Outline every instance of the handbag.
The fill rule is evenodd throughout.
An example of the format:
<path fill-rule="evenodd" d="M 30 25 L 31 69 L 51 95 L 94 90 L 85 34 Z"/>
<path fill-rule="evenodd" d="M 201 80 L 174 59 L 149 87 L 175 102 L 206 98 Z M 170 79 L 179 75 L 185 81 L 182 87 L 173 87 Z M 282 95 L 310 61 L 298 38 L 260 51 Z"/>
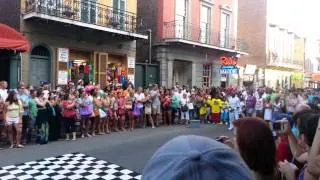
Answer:
<path fill-rule="evenodd" d="M 185 112 L 188 111 L 188 107 L 186 103 L 185 106 L 184 104 L 181 108 L 181 111 Z"/>
<path fill-rule="evenodd" d="M 90 116 L 92 113 L 92 111 L 90 107 L 88 106 L 81 106 L 79 109 L 81 117 L 82 116 Z"/>
<path fill-rule="evenodd" d="M 99 114 L 101 119 L 105 118 L 107 116 L 106 112 L 105 112 L 101 109 L 99 109 Z"/>

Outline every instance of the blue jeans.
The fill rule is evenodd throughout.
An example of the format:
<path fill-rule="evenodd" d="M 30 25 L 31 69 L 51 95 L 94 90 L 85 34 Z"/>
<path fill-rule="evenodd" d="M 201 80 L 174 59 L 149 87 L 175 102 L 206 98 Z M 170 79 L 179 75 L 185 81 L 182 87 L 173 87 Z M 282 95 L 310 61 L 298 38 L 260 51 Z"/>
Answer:
<path fill-rule="evenodd" d="M 193 109 L 189 110 L 189 116 L 190 120 L 194 120 L 195 118 L 195 114 Z"/>

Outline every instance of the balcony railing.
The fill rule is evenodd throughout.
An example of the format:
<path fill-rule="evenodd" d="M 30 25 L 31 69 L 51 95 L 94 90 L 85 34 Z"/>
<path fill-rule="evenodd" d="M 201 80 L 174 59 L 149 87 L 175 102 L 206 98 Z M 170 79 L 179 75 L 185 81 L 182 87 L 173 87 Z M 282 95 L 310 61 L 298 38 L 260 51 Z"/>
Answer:
<path fill-rule="evenodd" d="M 298 69 L 302 69 L 304 65 L 304 61 L 300 60 L 296 60 L 288 58 L 285 58 L 279 57 L 278 53 L 271 50 L 269 50 L 268 55 L 267 61 L 267 65 L 272 66 L 277 66 L 289 68 Z"/>
<path fill-rule="evenodd" d="M 241 41 L 236 40 L 236 39 L 231 37 L 228 29 L 225 30 L 225 32 L 217 32 L 211 31 L 208 25 L 204 24 L 197 26 L 186 22 L 180 21 L 173 21 L 169 22 L 165 22 L 164 25 L 164 39 L 180 39 L 199 43 L 206 44 L 222 48 L 225 48 L 233 50 L 240 50 L 239 48 L 245 46 L 241 46 Z"/>
<path fill-rule="evenodd" d="M 25 0 L 25 10 L 26 14 L 34 12 L 46 15 L 67 19 L 100 26 L 106 27 L 123 31 L 133 33 L 137 33 L 136 22 L 136 14 L 129 12 L 117 9 L 91 1 L 73 0 Z"/>

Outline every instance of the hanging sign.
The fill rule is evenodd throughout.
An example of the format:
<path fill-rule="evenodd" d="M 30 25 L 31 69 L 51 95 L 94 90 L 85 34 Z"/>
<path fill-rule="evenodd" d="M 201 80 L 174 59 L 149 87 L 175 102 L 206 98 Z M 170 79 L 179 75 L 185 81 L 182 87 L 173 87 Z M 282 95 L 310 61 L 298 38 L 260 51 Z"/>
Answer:
<path fill-rule="evenodd" d="M 58 61 L 61 62 L 68 62 L 69 60 L 69 49 L 67 48 L 58 48 Z"/>
<path fill-rule="evenodd" d="M 58 85 L 67 85 L 68 83 L 68 71 L 58 71 Z"/>
<path fill-rule="evenodd" d="M 134 84 L 135 82 L 135 76 L 131 74 L 126 77 L 128 77 L 128 81 L 129 81 Z"/>
<path fill-rule="evenodd" d="M 135 58 L 133 57 L 128 57 L 128 68 L 135 68 Z"/>
<path fill-rule="evenodd" d="M 239 72 L 239 70 L 236 65 L 237 65 L 237 59 L 232 57 L 230 58 L 224 56 L 220 58 L 220 64 L 221 66 L 219 70 L 220 74 L 238 74 Z"/>

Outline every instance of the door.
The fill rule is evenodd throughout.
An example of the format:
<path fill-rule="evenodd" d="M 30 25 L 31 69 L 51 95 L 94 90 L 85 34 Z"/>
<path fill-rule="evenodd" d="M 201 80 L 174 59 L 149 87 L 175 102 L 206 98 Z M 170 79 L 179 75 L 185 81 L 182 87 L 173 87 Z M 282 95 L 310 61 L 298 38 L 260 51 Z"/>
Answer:
<path fill-rule="evenodd" d="M 187 27 L 186 21 L 187 19 L 187 0 L 176 0 L 175 14 L 175 36 L 176 38 L 180 38 L 185 39 L 186 37 L 185 38 Z"/>
<path fill-rule="evenodd" d="M 210 7 L 202 5 L 204 6 L 201 7 L 200 24 L 200 42 L 203 43 L 207 43 L 208 39 L 208 36 L 210 28 L 210 18 L 211 12 Z"/>
<path fill-rule="evenodd" d="M 226 49 L 229 45 L 229 30 L 230 22 L 230 18 L 229 14 L 223 12 L 221 13 L 220 30 L 220 47 L 225 47 Z"/>
<path fill-rule="evenodd" d="M 108 59 L 108 54 L 104 53 L 95 53 L 94 67 L 95 81 L 97 83 L 101 85 L 101 87 L 105 87 L 107 83 L 107 77 Z"/>
<path fill-rule="evenodd" d="M 135 69 L 135 87 L 145 87 L 146 81 L 145 83 L 146 78 L 145 73 L 145 67 L 147 67 L 143 64 L 136 64 Z"/>
<path fill-rule="evenodd" d="M 126 0 L 113 0 L 113 9 L 114 23 L 115 28 L 118 28 L 122 30 L 125 30 L 126 13 Z"/>
<path fill-rule="evenodd" d="M 29 75 L 29 84 L 34 85 L 40 85 L 40 81 L 52 82 L 51 81 L 51 58 L 48 49 L 42 46 L 37 46 L 32 50 L 30 58 Z"/>
<path fill-rule="evenodd" d="M 148 85 L 158 84 L 159 82 L 159 66 L 157 65 L 148 65 Z"/>
<path fill-rule="evenodd" d="M 88 23 L 95 24 L 96 24 L 96 0 L 89 0 L 91 1 L 85 0 L 81 0 L 81 4 L 80 13 L 81 21 Z"/>

